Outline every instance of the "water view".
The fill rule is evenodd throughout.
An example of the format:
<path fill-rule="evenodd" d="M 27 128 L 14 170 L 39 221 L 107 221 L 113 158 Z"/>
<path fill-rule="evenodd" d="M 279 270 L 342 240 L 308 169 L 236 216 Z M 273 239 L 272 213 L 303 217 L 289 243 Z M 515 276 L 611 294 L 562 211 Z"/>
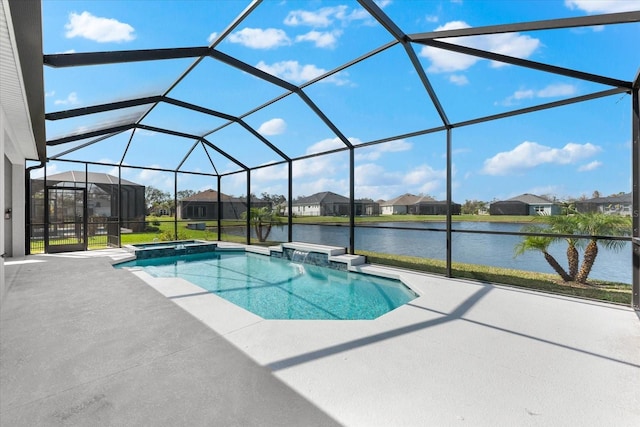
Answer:
<path fill-rule="evenodd" d="M 521 230 L 523 224 L 480 222 L 453 222 L 452 255 L 454 262 L 460 262 L 546 273 L 554 273 L 541 254 L 536 252 L 528 252 L 514 258 L 514 248 L 521 241 L 521 237 L 514 236 L 476 234 L 456 232 L 455 230 L 467 230 L 517 232 Z M 389 229 L 380 227 L 407 227 L 445 230 L 446 226 L 444 222 L 392 222 L 378 224 L 379 227 L 358 227 L 355 231 L 355 249 L 444 260 L 446 259 L 446 236 L 445 232 Z M 631 246 L 626 241 L 624 247 L 618 252 L 606 249 L 600 245 L 598 255 L 589 278 L 612 281 L 631 284 Z M 294 224 L 292 240 L 344 247 L 349 247 L 349 232 L 347 226 L 326 226 L 299 224 Z M 566 244 L 561 241 L 550 246 L 549 252 L 566 268 Z M 287 228 L 273 228 L 268 240 L 287 241 Z"/>

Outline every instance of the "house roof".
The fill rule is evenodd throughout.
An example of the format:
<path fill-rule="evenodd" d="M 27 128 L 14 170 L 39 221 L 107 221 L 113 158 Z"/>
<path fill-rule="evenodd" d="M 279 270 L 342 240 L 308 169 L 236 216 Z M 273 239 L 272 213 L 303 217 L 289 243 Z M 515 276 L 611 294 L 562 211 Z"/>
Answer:
<path fill-rule="evenodd" d="M 627 193 L 615 195 L 604 197 L 599 197 L 580 201 L 577 203 L 607 204 L 630 203 L 632 202 L 632 193 Z"/>
<path fill-rule="evenodd" d="M 555 204 L 555 203 L 543 197 L 528 193 L 523 194 L 506 200 L 508 202 L 520 202 L 528 204 Z"/>
<path fill-rule="evenodd" d="M 429 196 L 418 196 L 408 193 L 402 195 L 388 201 L 381 203 L 381 206 L 407 206 L 416 204 L 424 202 L 431 202 L 435 200 Z"/>
<path fill-rule="evenodd" d="M 87 178 L 85 178 L 85 171 L 69 171 L 47 176 L 47 182 L 66 182 L 83 183 L 86 181 L 95 184 L 103 184 L 118 185 L 118 177 L 103 173 L 89 172 Z M 125 179 L 121 179 L 121 184 L 126 185 L 137 186 L 144 187 L 144 186 Z M 44 178 L 37 178 L 36 180 L 44 181 Z"/>
<path fill-rule="evenodd" d="M 181 201 L 186 202 L 217 202 L 218 198 L 218 192 L 212 189 L 208 189 L 182 199 Z M 223 193 L 220 193 L 220 197 L 221 201 L 245 202 L 245 198 L 240 198 L 227 195 Z M 264 202 L 264 200 L 256 197 L 251 197 L 251 202 Z"/>
<path fill-rule="evenodd" d="M 334 203 L 349 203 L 350 199 L 344 196 L 331 192 L 327 191 L 314 194 L 306 197 L 300 198 L 292 202 L 295 205 L 309 204 Z"/>
<path fill-rule="evenodd" d="M 0 86 L 0 99 L 4 113 L 12 124 L 16 137 L 27 159 L 46 161 L 46 132 L 44 118 L 45 114 L 44 85 L 42 62 L 42 26 L 41 1 L 10 0 L 0 5 L 0 11 L 3 23 L 12 22 L 12 25 L 2 25 L 0 29 L 0 38 L 3 49 L 0 53 L 0 74 L 2 82 Z M 35 147 L 31 146 L 35 141 Z"/>

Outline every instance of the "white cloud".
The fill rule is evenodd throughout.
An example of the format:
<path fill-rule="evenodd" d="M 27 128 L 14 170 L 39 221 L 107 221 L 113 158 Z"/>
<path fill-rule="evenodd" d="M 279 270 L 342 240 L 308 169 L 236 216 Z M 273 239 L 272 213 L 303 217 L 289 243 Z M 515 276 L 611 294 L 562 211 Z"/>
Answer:
<path fill-rule="evenodd" d="M 117 21 L 116 19 L 97 17 L 86 11 L 79 14 L 73 12 L 69 14 L 69 21 L 65 26 L 66 32 L 65 36 L 68 38 L 81 37 L 101 43 L 110 42 L 122 42 L 131 41 L 135 39 L 134 29 L 131 25 Z"/>
<path fill-rule="evenodd" d="M 551 84 L 539 90 L 527 89 L 522 89 L 517 91 L 512 95 L 497 104 L 504 105 L 508 105 L 506 106 L 517 104 L 516 102 L 524 99 L 545 98 L 551 98 L 565 96 L 570 96 L 576 94 L 577 90 L 576 86 L 568 84 Z"/>
<path fill-rule="evenodd" d="M 174 178 L 173 174 L 168 173 L 155 170 L 144 169 L 137 172 L 131 180 L 146 186 L 152 186 L 167 192 L 173 193 L 174 189 Z M 155 164 L 148 167 L 157 168 L 161 168 L 161 166 Z"/>
<path fill-rule="evenodd" d="M 573 85 L 567 84 L 552 84 L 536 92 L 537 97 L 544 98 L 554 97 L 567 96 L 573 95 L 577 92 L 577 88 Z"/>
<path fill-rule="evenodd" d="M 449 76 L 449 80 L 450 82 L 459 86 L 463 86 L 469 84 L 469 82 L 466 76 L 457 74 L 453 74 Z"/>
<path fill-rule="evenodd" d="M 426 22 L 433 23 L 439 22 L 438 21 L 439 19 L 437 15 L 426 15 L 425 18 Z"/>
<path fill-rule="evenodd" d="M 208 43 L 210 44 L 218 37 L 218 33 L 216 32 L 214 32 L 210 34 L 207 39 Z"/>
<path fill-rule="evenodd" d="M 383 9 L 392 3 L 392 0 L 374 0 L 375 3 L 382 9 Z"/>
<path fill-rule="evenodd" d="M 426 188 L 432 189 L 436 187 L 441 183 L 443 179 L 446 179 L 446 170 L 437 170 L 428 165 L 424 164 L 408 172 L 403 179 L 403 183 L 410 186 L 421 185 L 418 189 Z M 429 192 L 427 191 L 419 190 L 422 192 Z"/>
<path fill-rule="evenodd" d="M 589 163 L 581 166 L 578 169 L 579 172 L 590 171 L 594 170 L 598 168 L 602 165 L 602 162 L 598 161 L 593 161 Z"/>
<path fill-rule="evenodd" d="M 527 58 L 533 54 L 541 44 L 538 39 L 516 33 L 505 33 L 490 35 L 461 37 L 442 39 L 442 41 L 453 44 L 461 45 L 487 51 L 520 58 Z M 431 60 L 430 72 L 453 72 L 468 69 L 482 58 L 457 53 L 424 45 L 419 55 Z M 436 28 L 435 31 L 441 31 L 465 28 L 471 28 L 465 21 L 453 21 Z M 492 60 L 491 65 L 497 67 L 506 65 Z"/>
<path fill-rule="evenodd" d="M 331 25 L 336 21 L 345 22 L 369 18 L 368 13 L 362 9 L 354 9 L 349 12 L 347 5 L 340 5 L 333 7 L 327 7 L 314 11 L 297 10 L 289 12 L 284 22 L 286 25 L 295 26 L 308 26 L 316 28 L 325 28 Z"/>
<path fill-rule="evenodd" d="M 331 176 L 335 175 L 341 166 L 340 162 L 333 161 L 334 157 L 330 155 L 321 156 L 299 160 L 293 163 L 293 175 L 295 179 L 311 178 L 315 181 L 318 177 Z"/>
<path fill-rule="evenodd" d="M 297 10 L 289 12 L 284 21 L 285 24 L 291 26 L 309 26 L 317 28 L 329 27 L 333 22 L 334 17 L 339 14 L 343 14 L 347 7 L 343 5 L 336 7 L 328 7 L 313 11 Z"/>
<path fill-rule="evenodd" d="M 289 12 L 284 21 L 285 24 L 291 26 L 308 26 L 314 28 L 326 28 L 332 25 L 337 21 L 343 25 L 353 21 L 364 20 L 370 20 L 371 16 L 362 8 L 358 8 L 350 10 L 346 5 L 340 5 L 338 6 L 322 8 L 314 11 L 300 10 L 296 10 Z M 390 3 L 385 1 L 379 3 L 379 7 L 384 7 Z"/>
<path fill-rule="evenodd" d="M 374 163 L 359 164 L 355 169 L 355 180 L 356 194 L 360 197 L 369 197 L 375 200 L 382 199 L 387 200 L 407 192 L 418 194 L 434 194 L 438 188 L 442 188 L 446 179 L 446 170 L 437 170 L 426 164 L 421 165 L 409 171 L 388 171 L 383 167 Z"/>
<path fill-rule="evenodd" d="M 64 99 L 59 99 L 54 101 L 55 106 L 56 105 L 68 105 L 70 106 L 79 104 L 80 102 L 77 96 L 77 92 L 72 92 Z"/>
<path fill-rule="evenodd" d="M 297 61 L 291 60 L 289 61 L 283 61 L 268 65 L 264 61 L 260 61 L 256 66 L 256 68 L 289 81 L 296 83 L 302 83 L 313 79 L 325 73 L 327 71 L 312 64 L 302 65 Z"/>
<path fill-rule="evenodd" d="M 283 30 L 272 28 L 263 29 L 255 28 L 246 28 L 231 34 L 228 38 L 229 42 L 238 43 L 250 48 L 257 49 L 269 49 L 281 46 L 291 45 L 291 41 Z"/>
<path fill-rule="evenodd" d="M 251 174 L 252 184 L 257 184 L 261 182 L 267 182 L 281 180 L 288 180 L 288 165 L 277 165 L 270 167 L 265 167 L 254 170 Z M 274 162 L 269 162 L 265 164 L 273 163 Z"/>
<path fill-rule="evenodd" d="M 49 97 L 54 96 L 56 92 L 55 91 L 51 91 L 49 92 L 45 92 L 45 97 Z"/>
<path fill-rule="evenodd" d="M 372 188 L 378 186 L 396 186 L 400 184 L 402 180 L 402 176 L 399 174 L 388 173 L 382 166 L 374 163 L 367 163 L 365 164 L 361 164 L 355 167 L 354 172 L 356 186 L 360 188 Z M 370 193 L 370 190 L 366 193 Z"/>
<path fill-rule="evenodd" d="M 379 159 L 383 153 L 408 151 L 412 149 L 412 144 L 403 139 L 388 142 L 357 150 L 355 156 L 356 160 L 364 160 L 373 161 Z"/>
<path fill-rule="evenodd" d="M 344 148 L 345 144 L 337 137 L 333 138 L 328 138 L 320 141 L 314 144 L 307 148 L 306 154 L 313 154 L 320 153 L 337 149 Z M 356 145 L 362 142 L 358 138 L 347 138 L 352 144 Z"/>
<path fill-rule="evenodd" d="M 303 65 L 294 60 L 279 62 L 269 65 L 262 61 L 257 64 L 256 68 L 291 82 L 296 83 L 304 83 L 326 73 L 325 69 L 319 68 L 312 64 Z M 348 83 L 348 80 L 341 77 L 347 74 L 338 73 L 322 80 L 321 82 L 329 83 L 333 83 L 339 86 Z"/>
<path fill-rule="evenodd" d="M 636 0 L 565 0 L 565 6 L 571 9 L 578 9 L 588 13 L 613 13 L 640 10 L 640 1 Z"/>
<path fill-rule="evenodd" d="M 323 48 L 331 48 L 335 47 L 337 40 L 343 32 L 340 30 L 336 30 L 328 32 L 321 32 L 314 30 L 304 34 L 296 37 L 296 42 L 306 41 L 313 42 L 316 47 Z"/>
<path fill-rule="evenodd" d="M 512 173 L 517 173 L 525 169 L 530 169 L 543 164 L 555 164 L 562 165 L 574 163 L 578 161 L 592 156 L 601 151 L 601 148 L 590 143 L 581 144 L 569 143 L 559 149 L 546 146 L 533 142 L 525 141 L 510 151 L 501 152 L 490 158 L 485 160 L 482 172 L 489 175 L 504 175 Z"/>
<path fill-rule="evenodd" d="M 286 123 L 283 119 L 279 118 L 275 118 L 265 122 L 261 124 L 257 131 L 263 136 L 278 135 L 284 133 L 287 127 Z"/>

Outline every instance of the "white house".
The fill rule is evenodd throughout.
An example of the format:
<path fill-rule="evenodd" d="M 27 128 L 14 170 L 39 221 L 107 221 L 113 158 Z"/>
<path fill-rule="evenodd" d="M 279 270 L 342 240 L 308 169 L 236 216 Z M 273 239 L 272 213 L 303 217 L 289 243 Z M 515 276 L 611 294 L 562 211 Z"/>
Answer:
<path fill-rule="evenodd" d="M 350 199 L 335 193 L 329 192 L 321 192 L 310 196 L 300 198 L 292 202 L 292 214 L 298 216 L 340 216 L 349 214 Z"/>
<path fill-rule="evenodd" d="M 23 257 L 26 251 L 25 234 L 25 197 L 26 160 L 46 161 L 46 139 L 44 123 L 44 91 L 42 57 L 42 32 L 32 30 L 41 28 L 41 1 L 3 0 L 0 4 L 0 95 L 0 150 L 2 157 L 0 164 L 0 174 L 2 185 L 2 195 L 0 199 L 0 210 L 3 214 L 3 225 L 0 230 L 0 305 L 6 292 L 4 257 Z"/>

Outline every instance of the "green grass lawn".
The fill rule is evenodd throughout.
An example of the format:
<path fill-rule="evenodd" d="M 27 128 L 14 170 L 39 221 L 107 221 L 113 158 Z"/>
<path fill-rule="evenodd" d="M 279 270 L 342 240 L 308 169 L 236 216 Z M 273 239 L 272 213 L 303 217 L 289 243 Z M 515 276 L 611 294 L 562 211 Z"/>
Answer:
<path fill-rule="evenodd" d="M 589 280 L 589 285 L 581 285 L 574 283 L 563 283 L 557 275 L 471 264 L 452 262 L 452 276 L 458 278 L 466 278 L 491 283 L 503 284 L 572 296 L 587 298 L 628 305 L 631 301 L 631 286 L 627 284 L 597 280 Z M 357 250 L 358 254 L 366 256 L 369 263 L 381 264 L 442 275 L 446 275 L 446 262 L 441 260 L 428 259 L 416 257 L 387 254 Z"/>

